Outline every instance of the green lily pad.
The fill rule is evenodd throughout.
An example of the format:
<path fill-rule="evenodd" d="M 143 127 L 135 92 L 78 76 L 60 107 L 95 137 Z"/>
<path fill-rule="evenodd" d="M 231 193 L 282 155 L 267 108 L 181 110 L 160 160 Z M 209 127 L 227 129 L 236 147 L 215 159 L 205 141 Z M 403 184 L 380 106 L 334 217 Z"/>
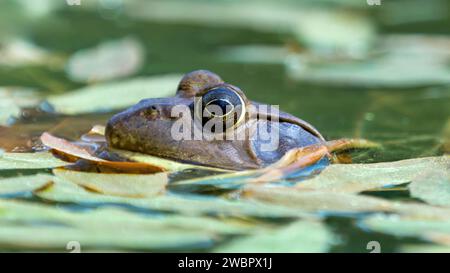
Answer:
<path fill-rule="evenodd" d="M 326 211 L 331 212 L 357 212 L 380 211 L 388 211 L 392 209 L 390 201 L 367 196 L 361 196 L 352 194 L 332 192 L 308 191 L 297 190 L 291 187 L 254 186 L 249 186 L 243 190 L 243 197 L 253 200 L 274 204 L 305 211 L 318 212 Z"/>
<path fill-rule="evenodd" d="M 185 215 L 223 215 L 241 217 L 266 217 L 270 218 L 297 217 L 311 218 L 312 215 L 301 212 L 295 209 L 285 208 L 280 206 L 244 200 L 229 200 L 221 198 L 195 195 L 165 195 L 149 198 L 134 198 L 105 195 L 91 192 L 84 189 L 73 183 L 58 178 L 54 180 L 54 184 L 40 191 L 35 192 L 36 196 L 45 200 L 58 202 L 96 205 L 107 204 L 118 204 L 129 205 L 145 209 L 167 212 L 176 212 Z"/>
<path fill-rule="evenodd" d="M 146 231 L 140 231 L 132 230 L 128 232 L 118 232 L 115 230 L 85 230 L 53 226 L 34 226 L 26 227 L 19 225 L 3 225 L 0 231 L 0 245 L 3 249 L 16 250 L 38 250 L 47 251 L 51 250 L 61 252 L 69 252 L 74 242 L 80 245 L 80 251 L 92 249 L 96 250 L 113 249 L 117 251 L 130 250 L 139 250 L 144 251 L 157 250 L 173 250 L 206 249 L 211 247 L 214 238 L 210 235 L 197 231 L 177 231 L 157 232 L 153 233 Z"/>
<path fill-rule="evenodd" d="M 124 108 L 137 103 L 142 99 L 151 98 L 165 97 L 174 95 L 179 81 L 182 75 L 172 75 L 163 75 L 141 78 L 137 78 L 125 81 L 97 84 L 67 93 L 59 95 L 50 96 L 48 100 L 55 108 L 56 112 L 67 114 L 73 114 L 86 113 L 100 111 L 109 111 Z"/>
<path fill-rule="evenodd" d="M 92 191 L 108 195 L 112 195 L 132 197 L 150 197 L 162 194 L 164 193 L 168 182 L 168 174 L 165 172 L 161 172 L 153 174 L 118 174 L 96 173 L 83 172 L 60 169 L 55 169 L 53 172 L 57 178 L 72 182 Z"/>
<path fill-rule="evenodd" d="M 390 234 L 397 236 L 410 237 L 416 237 L 438 243 L 448 244 L 450 236 L 450 221 L 448 219 L 431 219 L 424 216 L 420 218 L 395 215 L 378 214 L 364 219 L 361 224 L 368 229 L 379 232 Z"/>
<path fill-rule="evenodd" d="M 17 169 L 42 169 L 58 167 L 68 165 L 68 163 L 61 160 L 55 157 L 49 152 L 39 152 L 35 153 L 0 153 L 0 169 L 4 170 Z"/>
<path fill-rule="evenodd" d="M 38 175 L 22 176 L 0 179 L 0 195 L 17 194 L 28 192 L 32 192 L 48 184 L 54 177 L 50 175 L 40 174 L 36 174 Z"/>
<path fill-rule="evenodd" d="M 297 184 L 296 188 L 304 190 L 313 190 L 335 192 L 340 192 L 355 193 L 378 188 L 402 184 L 411 182 L 419 178 L 422 174 L 428 170 L 439 170 L 443 171 L 447 170 L 450 165 L 450 156 L 444 156 L 440 157 L 430 157 L 404 160 L 393 162 L 389 162 L 365 164 L 335 164 L 329 166 L 318 175 L 312 178 Z M 418 185 L 423 182 L 417 182 Z"/>
<path fill-rule="evenodd" d="M 418 179 L 414 181 L 409 185 L 409 189 L 412 196 L 421 199 L 430 204 L 442 206 L 450 206 L 450 164 L 447 164 L 446 168 L 442 169 L 429 169 L 429 171 L 423 173 Z"/>
<path fill-rule="evenodd" d="M 33 204 L 29 204 L 22 202 L 0 200 L 0 222 L 2 226 L 0 233 L 0 245 L 12 248 L 49 249 L 63 249 L 69 241 L 76 241 L 80 243 L 82 248 L 100 248 L 105 247 L 110 248 L 137 249 L 147 250 L 156 249 L 181 249 L 185 246 L 191 247 L 196 246 L 210 247 L 219 234 L 243 234 L 250 231 L 251 226 L 225 222 L 205 217 L 182 217 L 178 216 L 144 217 L 124 210 L 107 208 L 84 212 L 75 212 L 62 209 L 57 207 Z"/>
<path fill-rule="evenodd" d="M 225 245 L 214 250 L 217 252 L 265 252 L 269 253 L 280 252 L 284 253 L 289 252 L 293 252 L 297 253 L 302 252 L 324 252 L 328 250 L 330 246 L 336 239 L 332 232 L 328 230 L 324 224 L 320 222 L 306 221 L 299 221 L 285 227 L 274 230 L 253 234 L 253 235 L 241 238 L 237 238 Z"/>
<path fill-rule="evenodd" d="M 83 212 L 76 212 L 63 209 L 53 206 L 30 204 L 25 202 L 0 200 L 0 221 L 10 224 L 19 221 L 25 224 L 32 224 L 37 221 L 44 223 L 51 224 L 59 223 L 64 225 L 82 228 L 103 229 L 114 229 L 115 227 L 146 230 L 159 229 L 175 230 L 180 229 L 188 231 L 202 230 L 208 233 L 233 234 L 243 234 L 249 232 L 254 228 L 254 224 L 236 221 L 223 221 L 211 217 L 195 216 L 187 216 L 170 214 L 156 217 L 148 217 L 122 209 L 114 208 L 100 208 Z"/>

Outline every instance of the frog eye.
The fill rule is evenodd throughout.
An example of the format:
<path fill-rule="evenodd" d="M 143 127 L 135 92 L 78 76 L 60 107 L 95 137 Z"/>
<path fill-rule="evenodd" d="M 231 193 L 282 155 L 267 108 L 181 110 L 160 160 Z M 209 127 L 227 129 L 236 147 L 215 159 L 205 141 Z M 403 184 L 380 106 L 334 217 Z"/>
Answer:
<path fill-rule="evenodd" d="M 197 117 L 201 118 L 203 125 L 207 122 L 211 121 L 216 122 L 223 122 L 224 128 L 226 130 L 238 124 L 245 116 L 245 102 L 241 95 L 230 87 L 226 86 L 222 86 L 220 87 L 216 87 L 209 90 L 200 97 L 197 98 L 196 109 Z"/>

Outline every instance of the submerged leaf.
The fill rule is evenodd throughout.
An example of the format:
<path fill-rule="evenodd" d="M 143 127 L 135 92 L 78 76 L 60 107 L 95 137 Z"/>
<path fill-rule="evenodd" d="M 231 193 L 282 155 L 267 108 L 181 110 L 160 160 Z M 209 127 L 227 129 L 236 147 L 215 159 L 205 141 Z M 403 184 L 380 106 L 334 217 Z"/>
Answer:
<path fill-rule="evenodd" d="M 95 173 L 81 172 L 62 169 L 56 169 L 52 172 L 59 178 L 72 182 L 92 191 L 108 195 L 112 195 L 132 197 L 152 197 L 164 193 L 168 180 L 167 173 L 163 172 L 152 174 L 107 174 Z"/>
<path fill-rule="evenodd" d="M 125 81 L 97 84 L 67 93 L 59 95 L 50 96 L 48 100 L 55 108 L 57 113 L 74 114 L 101 111 L 109 111 L 124 108 L 137 103 L 142 99 L 149 98 L 157 98 L 170 96 L 174 94 L 178 83 L 182 75 L 175 75 L 162 75 L 143 78 L 138 78 Z"/>
<path fill-rule="evenodd" d="M 260 252 L 273 253 L 280 252 L 284 253 L 289 252 L 293 252 L 297 253 L 302 252 L 312 252 L 314 253 L 327 251 L 331 244 L 335 241 L 335 237 L 326 227 L 323 223 L 311 221 L 298 221 L 287 226 L 271 231 L 257 232 L 251 236 L 236 238 L 227 244 L 216 249 L 215 252 Z"/>
<path fill-rule="evenodd" d="M 4 170 L 13 169 L 42 169 L 58 167 L 67 165 L 68 163 L 54 157 L 51 153 L 47 152 L 37 152 L 35 153 L 4 153 L 0 154 L 0 169 Z"/>
<path fill-rule="evenodd" d="M 133 38 L 122 38 L 124 39 L 104 42 L 94 48 L 80 50 L 70 57 L 66 66 L 66 70 L 70 78 L 75 81 L 85 82 L 96 81 L 100 81 L 132 75 L 140 69 L 143 63 L 145 53 L 144 48 L 139 41 Z"/>

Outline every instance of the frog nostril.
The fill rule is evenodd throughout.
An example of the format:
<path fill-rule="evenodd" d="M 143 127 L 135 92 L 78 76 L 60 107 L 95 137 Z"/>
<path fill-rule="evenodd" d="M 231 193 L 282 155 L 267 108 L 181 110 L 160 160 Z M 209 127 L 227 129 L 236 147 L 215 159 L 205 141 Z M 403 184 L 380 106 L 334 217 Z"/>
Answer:
<path fill-rule="evenodd" d="M 160 111 L 158 106 L 153 105 L 148 107 L 139 113 L 143 117 L 151 119 L 155 119 L 160 115 Z"/>

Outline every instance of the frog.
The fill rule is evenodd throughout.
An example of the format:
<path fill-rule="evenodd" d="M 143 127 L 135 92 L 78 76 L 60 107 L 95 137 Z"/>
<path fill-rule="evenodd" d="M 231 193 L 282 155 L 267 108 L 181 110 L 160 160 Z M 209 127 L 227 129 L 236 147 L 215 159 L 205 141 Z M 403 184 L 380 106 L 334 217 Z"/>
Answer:
<path fill-rule="evenodd" d="M 280 111 L 273 106 L 250 100 L 240 88 L 224 81 L 219 75 L 207 70 L 195 70 L 184 75 L 181 79 L 173 97 L 143 99 L 129 108 L 112 116 L 107 123 L 105 130 L 105 136 L 108 146 L 113 148 L 142 153 L 178 161 L 231 170 L 241 170 L 265 168 L 279 161 L 292 149 L 302 149 L 306 147 L 317 147 L 324 157 L 329 157 L 330 145 L 316 128 L 306 121 L 286 112 Z M 191 131 L 183 132 L 184 139 L 178 135 L 182 118 L 193 122 L 184 124 L 192 125 Z M 259 128 L 265 128 L 267 132 L 276 132 L 276 141 L 268 140 L 267 134 L 261 134 Z M 208 121 L 213 123 L 205 135 L 195 138 L 195 132 L 206 132 L 202 126 L 208 125 Z M 332 144 L 331 147 L 348 147 L 352 145 L 347 141 Z M 174 114 L 174 108 L 184 110 Z M 320 157 L 308 160 L 308 164 L 316 160 Z"/>

